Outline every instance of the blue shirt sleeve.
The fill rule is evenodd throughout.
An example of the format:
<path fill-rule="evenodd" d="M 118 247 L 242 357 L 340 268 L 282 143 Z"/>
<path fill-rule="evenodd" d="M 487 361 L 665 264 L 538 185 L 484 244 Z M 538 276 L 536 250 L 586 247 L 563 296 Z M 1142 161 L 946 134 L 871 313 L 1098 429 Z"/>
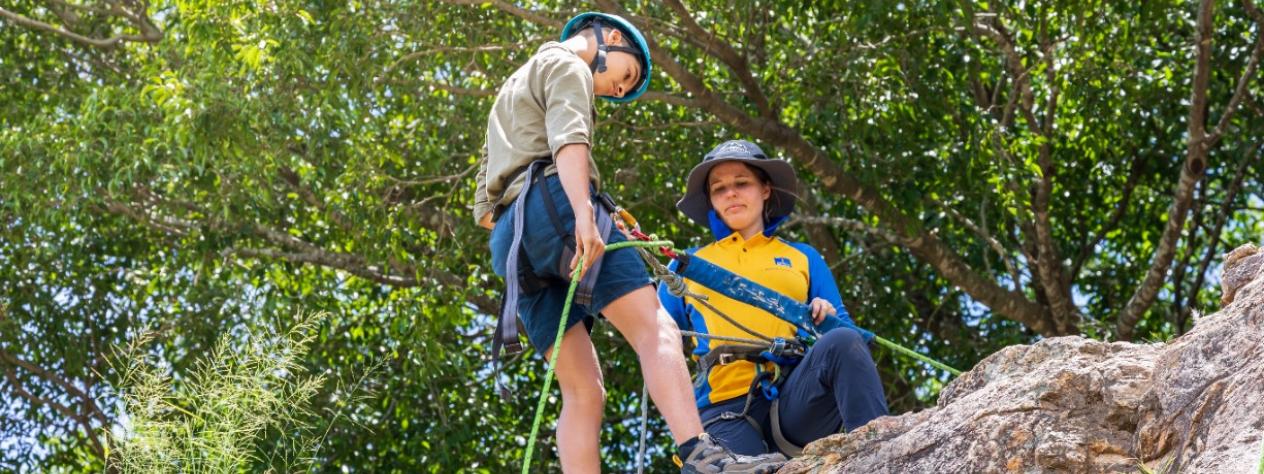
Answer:
<path fill-rule="evenodd" d="M 809 265 L 809 276 L 808 303 L 818 297 L 824 299 L 833 305 L 837 311 L 837 315 L 827 317 L 817 326 L 817 331 L 823 334 L 838 327 L 846 327 L 851 328 L 859 332 L 867 342 L 874 338 L 874 334 L 870 331 L 858 327 L 851 318 L 842 301 L 840 292 L 828 265 L 816 249 L 804 243 L 792 243 L 791 245 L 807 257 Z"/>
<path fill-rule="evenodd" d="M 691 327 L 685 305 L 682 297 L 671 294 L 665 283 L 661 282 L 658 285 L 658 297 L 663 306 L 677 324 L 678 328 L 687 330 Z M 673 260 L 668 263 L 668 269 L 674 272 L 678 265 L 677 261 Z"/>

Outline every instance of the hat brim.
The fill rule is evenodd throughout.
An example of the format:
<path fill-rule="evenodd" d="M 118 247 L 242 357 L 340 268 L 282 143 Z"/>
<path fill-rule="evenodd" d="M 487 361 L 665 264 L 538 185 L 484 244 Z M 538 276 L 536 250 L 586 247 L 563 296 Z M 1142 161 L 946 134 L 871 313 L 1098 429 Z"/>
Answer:
<path fill-rule="evenodd" d="M 771 182 L 772 194 L 765 203 L 770 218 L 785 216 L 793 211 L 798 189 L 797 176 L 789 163 L 781 160 L 743 157 L 709 159 L 697 165 L 690 171 L 686 184 L 685 195 L 677 202 L 676 207 L 690 219 L 704 226 L 709 225 L 708 212 L 712 209 L 709 199 L 706 182 L 710 172 L 717 165 L 728 162 L 740 162 L 760 169 L 767 173 Z"/>

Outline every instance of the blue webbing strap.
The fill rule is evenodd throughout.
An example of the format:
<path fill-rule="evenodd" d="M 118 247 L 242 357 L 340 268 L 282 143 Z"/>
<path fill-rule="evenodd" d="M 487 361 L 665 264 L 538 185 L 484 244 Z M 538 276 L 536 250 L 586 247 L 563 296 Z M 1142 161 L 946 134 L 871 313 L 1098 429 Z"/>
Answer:
<path fill-rule="evenodd" d="M 746 278 L 745 278 L 695 255 L 680 253 L 677 258 L 679 263 L 674 272 L 685 278 L 735 300 L 749 304 L 765 311 L 793 325 L 796 329 L 796 336 L 805 341 L 811 341 L 820 334 L 811 322 L 811 311 L 810 306 Z M 856 330 L 867 340 L 872 339 L 872 333 L 858 327 L 846 320 L 842 320 L 842 326 Z"/>
<path fill-rule="evenodd" d="M 733 299 L 743 302 L 764 310 L 794 326 L 809 335 L 816 335 L 815 329 L 810 323 L 810 308 L 806 305 L 753 281 L 736 274 L 695 255 L 682 253 L 678 257 L 679 264 L 675 271 L 681 276 Z"/>

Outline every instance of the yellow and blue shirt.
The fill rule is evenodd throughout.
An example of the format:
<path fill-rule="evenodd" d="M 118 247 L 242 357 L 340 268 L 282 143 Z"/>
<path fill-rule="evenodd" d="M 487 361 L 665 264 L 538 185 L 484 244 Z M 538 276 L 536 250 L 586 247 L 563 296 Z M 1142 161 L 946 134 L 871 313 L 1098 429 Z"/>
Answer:
<path fill-rule="evenodd" d="M 840 293 L 828 266 L 819 252 L 808 244 L 786 241 L 773 235 L 784 217 L 771 222 L 763 232 L 747 240 L 730 229 L 711 211 L 710 226 L 717 241 L 700 248 L 690 249 L 690 253 L 780 293 L 805 303 L 819 297 L 829 301 L 837 310 L 837 315 L 829 317 L 816 327 L 821 333 L 845 325 L 855 326 L 842 303 Z M 747 361 L 740 361 L 725 365 L 714 365 L 704 380 L 695 380 L 695 397 L 700 408 L 746 395 L 756 374 L 755 363 Z M 710 304 L 752 330 L 768 337 L 795 338 L 795 328 L 789 323 L 759 308 L 731 298 L 687 279 L 689 291 L 707 296 Z M 669 293 L 664 285 L 660 285 L 659 298 L 680 328 L 713 335 L 746 338 L 753 337 L 705 307 L 695 305 Z M 695 339 L 694 357 L 700 358 L 716 346 L 725 342 L 702 337 Z M 773 369 L 770 362 L 763 369 Z"/>

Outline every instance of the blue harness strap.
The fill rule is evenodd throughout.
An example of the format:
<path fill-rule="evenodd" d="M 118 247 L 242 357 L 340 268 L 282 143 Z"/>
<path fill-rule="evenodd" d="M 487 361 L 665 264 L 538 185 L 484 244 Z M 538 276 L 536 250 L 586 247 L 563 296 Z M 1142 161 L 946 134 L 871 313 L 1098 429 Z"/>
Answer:
<path fill-rule="evenodd" d="M 511 355 L 522 351 L 522 345 L 519 339 L 516 317 L 519 297 L 522 292 L 522 281 L 519 270 L 519 251 L 522 243 L 523 235 L 525 201 L 533 183 L 533 176 L 537 167 L 542 167 L 548 164 L 548 160 L 538 160 L 529 164 L 525 171 L 526 176 L 519 194 L 515 200 L 512 218 L 513 237 L 506 260 L 506 290 L 502 299 L 499 317 L 493 338 L 492 351 L 493 360 L 496 366 L 495 370 L 499 375 L 499 363 L 502 350 Z"/>
<path fill-rule="evenodd" d="M 681 276 L 730 298 L 755 306 L 791 324 L 796 328 L 798 337 L 810 339 L 817 335 L 816 329 L 810 322 L 810 307 L 787 296 L 712 263 L 695 255 L 681 253 L 677 258 L 679 264 L 675 271 Z"/>
<path fill-rule="evenodd" d="M 680 253 L 677 257 L 678 265 L 675 271 L 678 275 L 735 300 L 749 304 L 765 311 L 793 325 L 796 329 L 796 338 L 811 343 L 820 333 L 812 323 L 810 306 L 730 271 L 693 254 Z M 839 320 L 841 326 L 858 331 L 868 341 L 874 338 L 873 333 L 857 326 L 849 320 Z M 821 329 L 828 330 L 829 326 Z"/>

